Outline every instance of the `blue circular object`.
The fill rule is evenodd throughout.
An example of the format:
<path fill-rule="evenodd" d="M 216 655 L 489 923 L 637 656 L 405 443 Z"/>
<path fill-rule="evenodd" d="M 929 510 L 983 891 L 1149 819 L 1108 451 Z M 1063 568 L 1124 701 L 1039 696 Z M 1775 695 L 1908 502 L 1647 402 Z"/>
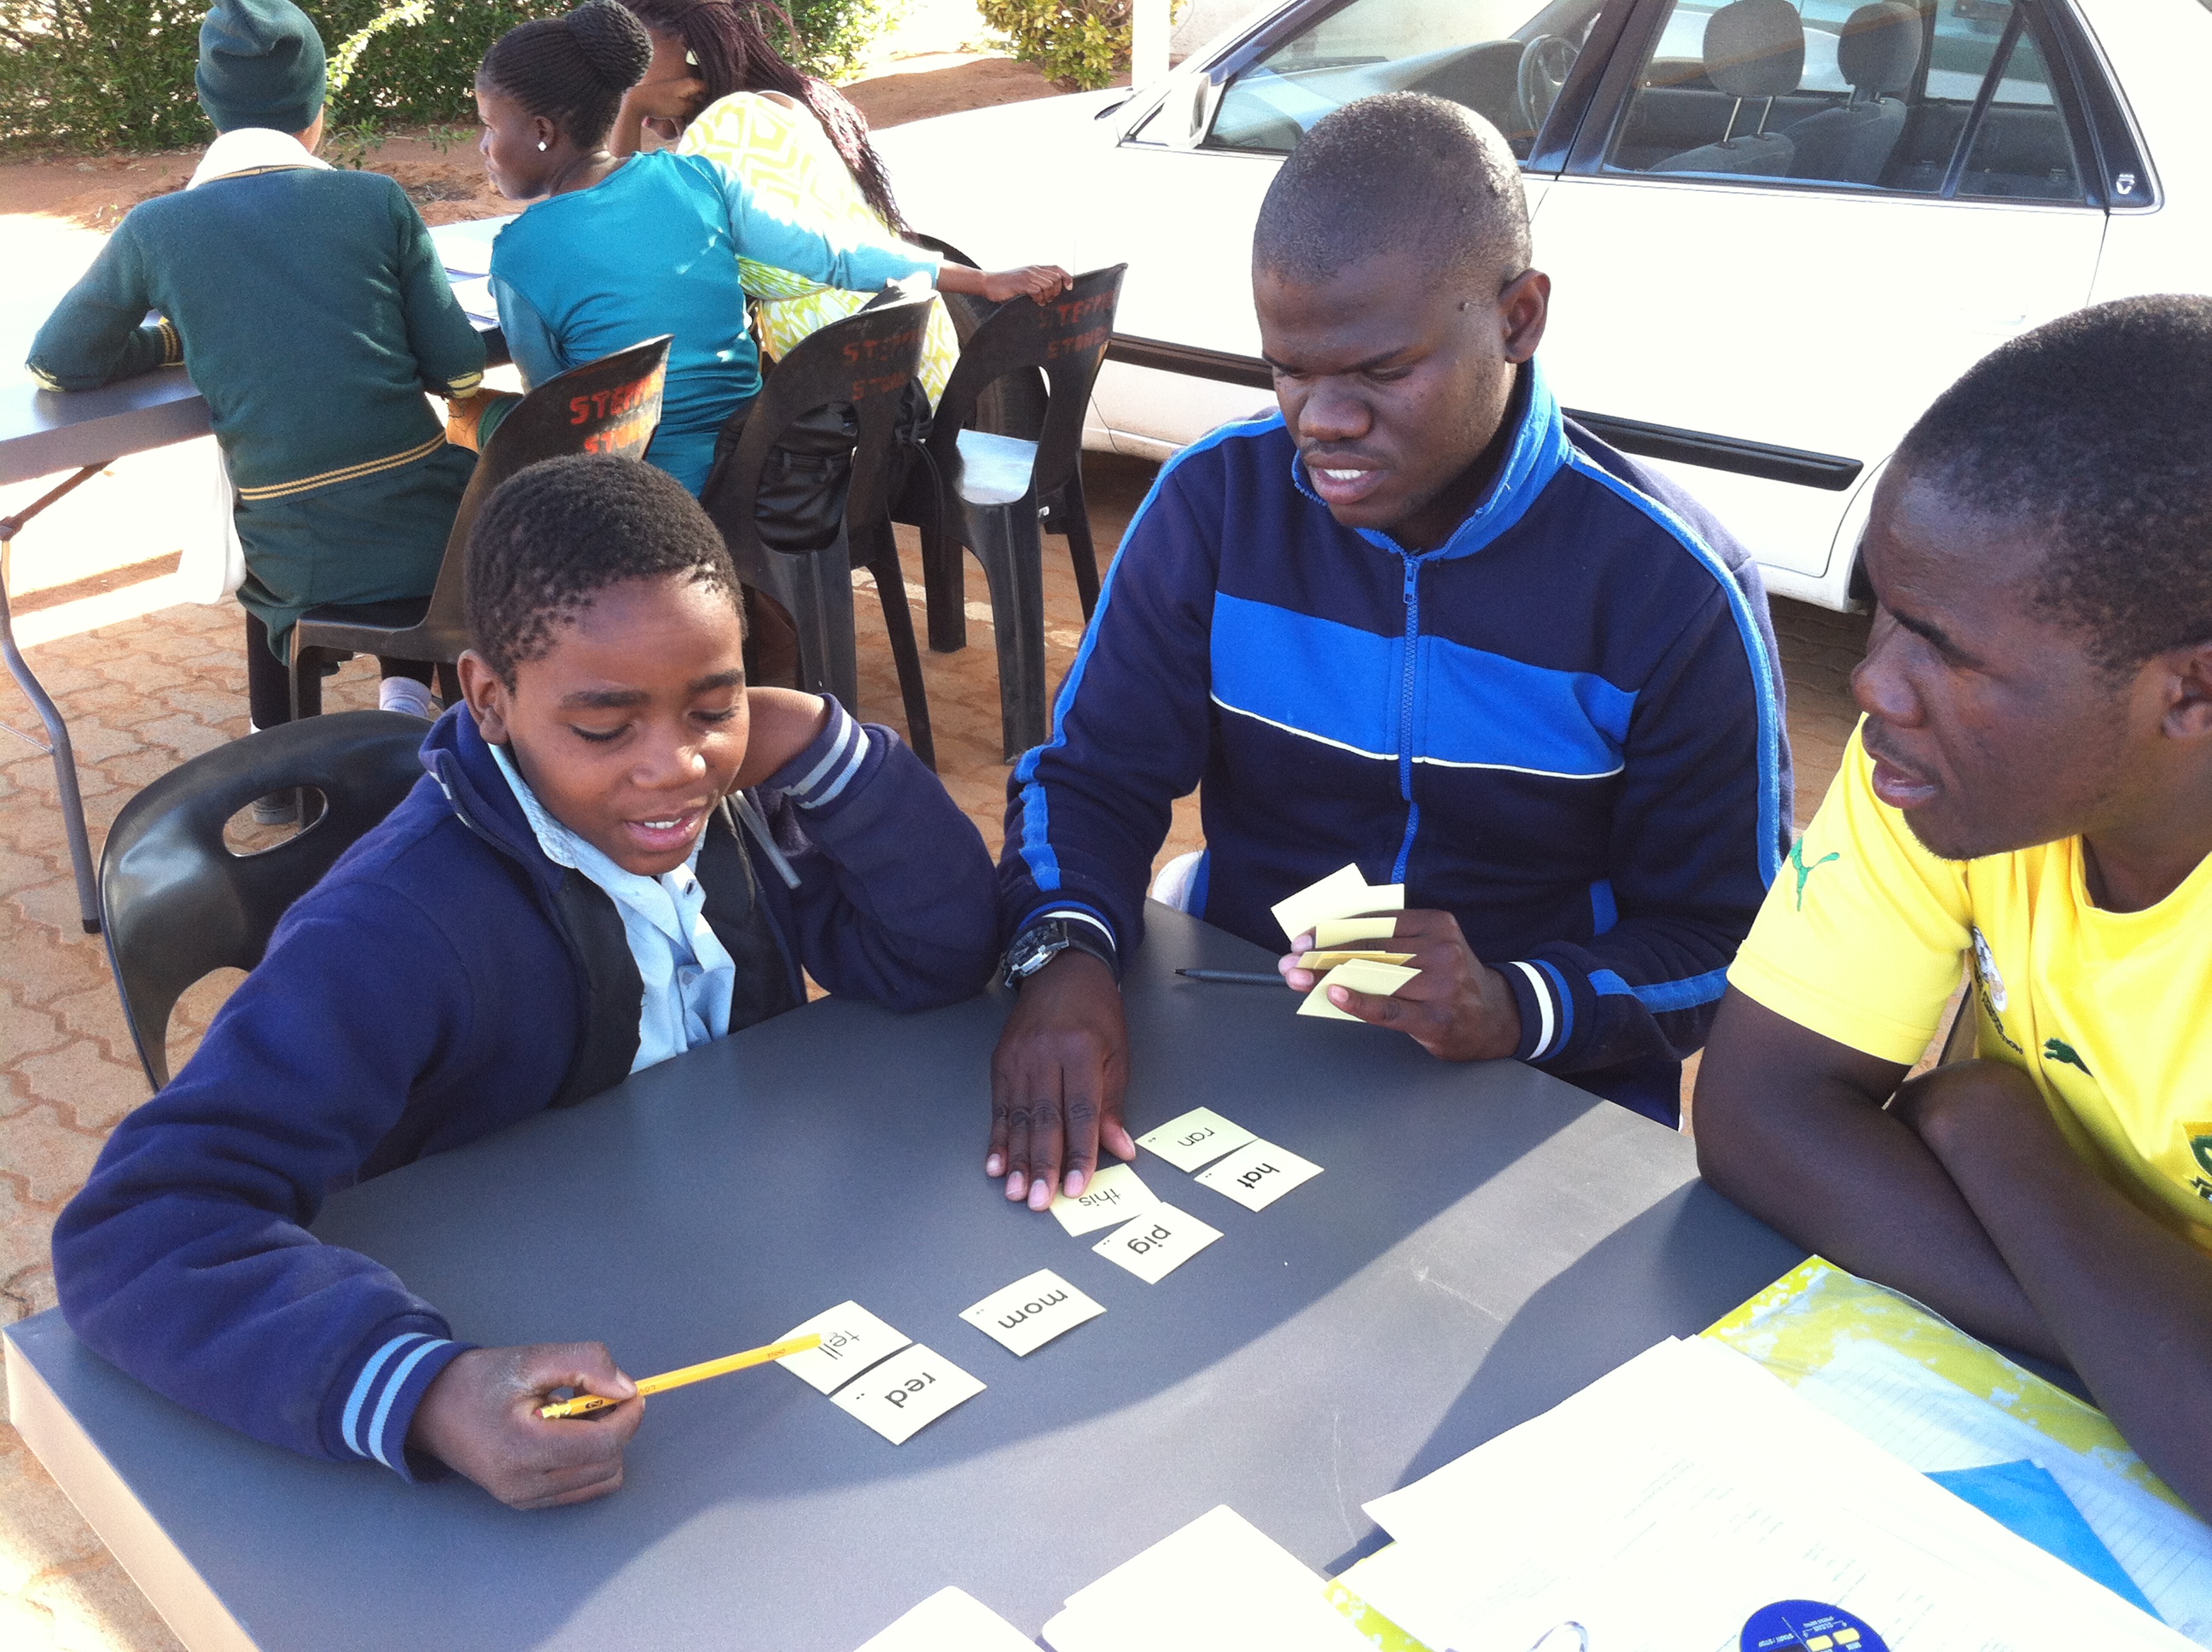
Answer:
<path fill-rule="evenodd" d="M 1775 1603 L 1757 1610 L 1745 1624 L 1739 1640 L 1740 1652 L 1889 1652 L 1884 1638 L 1855 1615 L 1832 1606 L 1808 1600 L 1790 1600 Z"/>

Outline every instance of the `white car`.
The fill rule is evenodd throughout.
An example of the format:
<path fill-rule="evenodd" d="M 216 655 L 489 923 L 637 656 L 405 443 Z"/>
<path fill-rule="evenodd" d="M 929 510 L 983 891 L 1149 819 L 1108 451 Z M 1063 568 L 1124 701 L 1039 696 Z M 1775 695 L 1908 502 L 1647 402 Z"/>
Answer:
<path fill-rule="evenodd" d="M 878 138 L 908 220 L 993 266 L 1053 258 L 1078 270 L 1125 261 L 1130 267 L 1087 435 L 1091 445 L 1158 458 L 1271 400 L 1249 286 L 1249 232 L 1282 155 L 1322 114 L 1359 94 L 1412 87 L 1462 100 L 1498 124 L 1522 156 L 1539 264 L 1556 282 L 1543 361 L 1563 403 L 1599 436 L 1657 464 L 1719 514 L 1758 556 L 1771 590 L 1842 609 L 1854 604 L 1856 552 L 1875 481 L 1912 419 L 1969 364 L 2007 337 L 2087 303 L 2146 291 L 2212 290 L 2212 0 L 1290 0 L 1252 15 L 1150 86 L 1000 106 L 887 130 Z"/>

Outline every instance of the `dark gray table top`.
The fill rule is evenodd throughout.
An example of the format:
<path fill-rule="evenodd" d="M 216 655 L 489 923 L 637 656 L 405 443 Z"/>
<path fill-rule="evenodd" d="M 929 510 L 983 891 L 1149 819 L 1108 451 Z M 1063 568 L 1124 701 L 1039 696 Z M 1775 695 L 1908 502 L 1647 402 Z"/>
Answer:
<path fill-rule="evenodd" d="M 1218 1502 L 1229 1503 L 1316 1569 L 1337 1570 L 1380 1540 L 1358 1506 L 1544 1409 L 1662 1336 L 1694 1332 L 1791 1267 L 1804 1254 L 1697 1182 L 1686 1140 L 1517 1065 L 1447 1066 L 1383 1032 L 1296 1017 L 1288 992 L 1178 981 L 1176 965 L 1254 968 L 1255 949 L 1157 907 L 1130 981 L 1135 1132 L 1204 1103 L 1326 1168 L 1264 1212 L 1249 1213 L 1146 1153 L 1138 1167 L 1152 1190 L 1225 1236 L 1156 1286 L 1114 1268 L 1047 1217 L 1008 1206 L 981 1173 L 990 1051 L 1006 1004 L 996 995 L 907 1020 L 837 1001 L 818 1004 L 643 1073 L 606 1097 L 404 1169 L 332 1200 L 317 1231 L 386 1260 L 449 1314 L 459 1335 L 490 1343 L 602 1337 L 632 1373 L 663 1370 L 753 1344 L 849 1297 L 986 1381 L 989 1390 L 895 1449 L 782 1370 L 748 1373 L 656 1399 L 614 1497 L 554 1514 L 513 1514 L 458 1479 L 415 1490 L 378 1468 L 313 1463 L 232 1435 L 150 1394 L 82 1349 L 52 1313 L 9 1333 L 192 1565 L 264 1648 L 770 1646 L 845 1652 L 933 1591 L 957 1582 L 1033 1634 L 1069 1593 Z M 1019 1361 L 956 1318 L 961 1309 L 1037 1267 L 1050 1266 L 1106 1305 L 1105 1315 Z"/>
<path fill-rule="evenodd" d="M 182 368 L 164 369 L 94 391 L 56 392 L 41 390 L 21 368 L 38 328 L 72 282 L 73 276 L 33 286 L 27 297 L 0 315 L 0 486 L 194 439 L 210 430 L 208 406 Z M 487 244 L 508 218 L 441 226 L 431 232 L 441 250 L 462 264 L 454 277 L 462 282 L 481 265 L 459 251 Z M 495 361 L 507 359 L 495 315 L 481 299 L 471 306 L 471 322 L 486 335 Z"/>

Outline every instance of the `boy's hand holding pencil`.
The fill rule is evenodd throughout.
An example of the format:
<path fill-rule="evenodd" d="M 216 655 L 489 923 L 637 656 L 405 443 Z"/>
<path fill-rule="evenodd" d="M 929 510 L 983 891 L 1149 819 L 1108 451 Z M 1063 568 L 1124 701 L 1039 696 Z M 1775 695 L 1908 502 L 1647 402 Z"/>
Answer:
<path fill-rule="evenodd" d="M 623 1474 L 623 1451 L 644 1418 L 638 1386 L 618 1369 L 605 1345 L 592 1342 L 473 1349 L 455 1358 L 426 1391 L 410 1430 L 408 1447 L 436 1458 L 514 1508 L 537 1509 L 592 1500 L 619 1488 Z M 548 1419 L 538 1413 L 556 1389 L 600 1395 L 616 1404 L 603 1412 L 580 1419 Z"/>

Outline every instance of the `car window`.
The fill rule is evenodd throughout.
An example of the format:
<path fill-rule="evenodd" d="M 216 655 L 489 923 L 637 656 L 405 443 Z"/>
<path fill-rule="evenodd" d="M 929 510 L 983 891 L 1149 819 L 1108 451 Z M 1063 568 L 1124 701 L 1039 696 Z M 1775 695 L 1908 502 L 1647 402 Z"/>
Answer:
<path fill-rule="evenodd" d="M 1899 193 L 2079 201 L 2086 198 L 2070 137 L 2030 20 L 2007 0 L 1674 0 L 1605 156 L 1609 172 L 1800 183 Z M 1990 90 L 1985 111 L 1975 118 L 1985 84 Z"/>
<path fill-rule="evenodd" d="M 1469 106 L 1498 125 L 1524 159 L 1601 8 L 1603 0 L 1354 0 L 1273 48 L 1238 73 L 1224 90 L 1202 147 L 1286 153 L 1321 118 L 1356 98 L 1395 90 L 1421 90 Z"/>

